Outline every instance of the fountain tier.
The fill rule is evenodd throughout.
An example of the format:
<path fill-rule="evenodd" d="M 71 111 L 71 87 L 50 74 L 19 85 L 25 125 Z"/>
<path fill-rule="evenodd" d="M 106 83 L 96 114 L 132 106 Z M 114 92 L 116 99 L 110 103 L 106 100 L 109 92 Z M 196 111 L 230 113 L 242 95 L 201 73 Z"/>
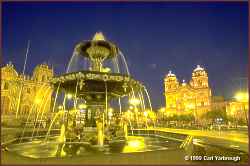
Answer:
<path fill-rule="evenodd" d="M 131 76 L 118 74 L 116 73 L 106 73 L 91 71 L 78 71 L 80 72 L 69 73 L 56 77 L 52 79 L 52 83 L 57 87 L 59 86 L 61 87 L 59 88 L 72 94 L 76 93 L 76 97 L 85 99 L 88 102 L 96 101 L 97 102 L 103 102 L 105 101 L 106 91 L 106 87 L 107 89 L 107 93 L 108 99 L 114 98 L 123 97 L 127 95 L 133 91 L 137 91 L 145 87 L 139 82 L 133 79 Z"/>

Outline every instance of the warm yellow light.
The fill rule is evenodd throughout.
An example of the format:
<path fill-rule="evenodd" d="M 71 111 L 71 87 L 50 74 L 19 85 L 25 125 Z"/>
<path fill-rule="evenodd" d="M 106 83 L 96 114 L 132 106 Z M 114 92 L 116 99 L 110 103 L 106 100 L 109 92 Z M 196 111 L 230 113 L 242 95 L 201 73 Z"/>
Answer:
<path fill-rule="evenodd" d="M 79 107 L 79 109 L 86 109 L 87 107 L 87 105 L 85 104 L 80 104 Z"/>
<path fill-rule="evenodd" d="M 236 100 L 244 102 L 247 102 L 249 98 L 249 94 L 245 92 L 238 92 L 235 96 Z"/>
<path fill-rule="evenodd" d="M 108 112 L 108 116 L 111 117 L 112 117 L 113 113 L 112 112 Z"/>
<path fill-rule="evenodd" d="M 124 153 L 138 152 L 142 151 L 145 147 L 145 143 L 144 138 L 140 137 L 133 136 L 129 136 L 128 139 L 126 147 L 125 145 L 122 151 Z"/>
<path fill-rule="evenodd" d="M 106 67 L 102 69 L 102 72 L 107 73 L 108 73 L 112 70 L 110 68 Z"/>
<path fill-rule="evenodd" d="M 187 107 L 190 109 L 194 109 L 195 107 L 195 105 L 190 103 L 191 104 L 187 104 Z"/>
<path fill-rule="evenodd" d="M 129 103 L 136 106 L 136 105 L 140 104 L 140 100 L 136 98 L 133 98 L 129 100 Z"/>
<path fill-rule="evenodd" d="M 67 98 L 70 99 L 72 98 L 72 94 L 67 94 Z"/>
<path fill-rule="evenodd" d="M 144 116 L 147 116 L 148 114 L 149 113 L 145 111 L 144 114 Z"/>
<path fill-rule="evenodd" d="M 165 108 L 163 106 L 162 109 L 161 107 L 159 111 L 163 113 L 164 111 L 165 113 Z"/>
<path fill-rule="evenodd" d="M 63 106 L 59 105 L 61 106 L 58 106 L 58 109 L 61 109 L 59 110 L 63 109 Z"/>
<path fill-rule="evenodd" d="M 105 41 L 105 38 L 103 34 L 101 33 L 103 32 L 96 32 L 92 40 L 99 41 L 100 40 Z"/>
<path fill-rule="evenodd" d="M 129 109 L 132 110 L 133 108 L 132 104 L 130 107 L 129 105 Z"/>
<path fill-rule="evenodd" d="M 38 98 L 36 100 L 35 98 L 35 103 L 38 104 L 42 101 L 40 100 L 42 99 Z"/>
<path fill-rule="evenodd" d="M 143 143 L 138 140 L 132 140 L 134 141 L 129 141 L 128 144 L 128 146 L 134 147 L 138 147 Z"/>

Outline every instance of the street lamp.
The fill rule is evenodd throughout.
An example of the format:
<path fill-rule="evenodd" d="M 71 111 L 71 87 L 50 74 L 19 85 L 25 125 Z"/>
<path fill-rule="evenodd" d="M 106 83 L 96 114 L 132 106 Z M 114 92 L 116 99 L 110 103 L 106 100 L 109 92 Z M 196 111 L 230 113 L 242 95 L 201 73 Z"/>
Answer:
<path fill-rule="evenodd" d="M 72 97 L 72 94 L 67 94 L 67 98 L 70 99 L 72 99 L 73 95 Z"/>
<path fill-rule="evenodd" d="M 63 106 L 61 105 L 57 107 L 59 108 L 57 109 L 62 110 L 63 108 Z"/>

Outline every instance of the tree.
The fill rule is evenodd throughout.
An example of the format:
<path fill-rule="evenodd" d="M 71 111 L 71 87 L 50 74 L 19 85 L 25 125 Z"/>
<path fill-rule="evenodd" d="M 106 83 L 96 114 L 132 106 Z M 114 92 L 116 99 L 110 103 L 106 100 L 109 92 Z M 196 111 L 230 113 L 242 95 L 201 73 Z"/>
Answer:
<path fill-rule="evenodd" d="M 222 109 L 214 109 L 212 110 L 207 112 L 201 117 L 204 118 L 206 120 L 207 120 L 212 123 L 214 123 L 216 119 L 221 119 L 224 121 L 222 122 L 227 122 L 228 118 L 227 117 L 226 110 Z"/>

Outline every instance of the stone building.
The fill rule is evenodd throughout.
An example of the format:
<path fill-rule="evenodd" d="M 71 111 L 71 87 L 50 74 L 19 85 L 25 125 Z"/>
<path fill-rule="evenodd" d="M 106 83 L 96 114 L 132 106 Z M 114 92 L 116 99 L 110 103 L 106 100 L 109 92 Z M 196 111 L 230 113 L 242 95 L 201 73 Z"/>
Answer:
<path fill-rule="evenodd" d="M 208 83 L 208 75 L 204 68 L 203 68 L 198 65 L 193 71 L 191 80 L 189 82 L 185 82 L 185 79 L 181 84 L 178 80 L 175 74 L 173 74 L 170 70 L 169 72 L 166 76 L 164 80 L 165 90 L 166 112 L 171 115 L 172 114 L 188 114 L 192 113 L 195 117 L 197 120 L 205 113 L 210 110 L 211 110 L 211 90 Z"/>
<path fill-rule="evenodd" d="M 49 81 L 53 76 L 53 69 L 49 68 L 48 64 L 43 64 L 36 66 L 33 72 L 32 76 L 24 75 L 18 73 L 15 69 L 14 65 L 11 62 L 1 68 L 1 115 L 28 115 L 29 111 L 32 113 L 38 112 L 43 113 L 50 111 L 51 102 L 51 98 L 53 90 L 51 84 L 50 86 Z"/>
<path fill-rule="evenodd" d="M 226 110 L 227 116 L 239 121 L 247 122 L 248 124 L 248 114 L 249 108 L 249 104 L 248 100 L 247 102 L 232 100 L 230 101 L 228 101 L 226 106 Z"/>

